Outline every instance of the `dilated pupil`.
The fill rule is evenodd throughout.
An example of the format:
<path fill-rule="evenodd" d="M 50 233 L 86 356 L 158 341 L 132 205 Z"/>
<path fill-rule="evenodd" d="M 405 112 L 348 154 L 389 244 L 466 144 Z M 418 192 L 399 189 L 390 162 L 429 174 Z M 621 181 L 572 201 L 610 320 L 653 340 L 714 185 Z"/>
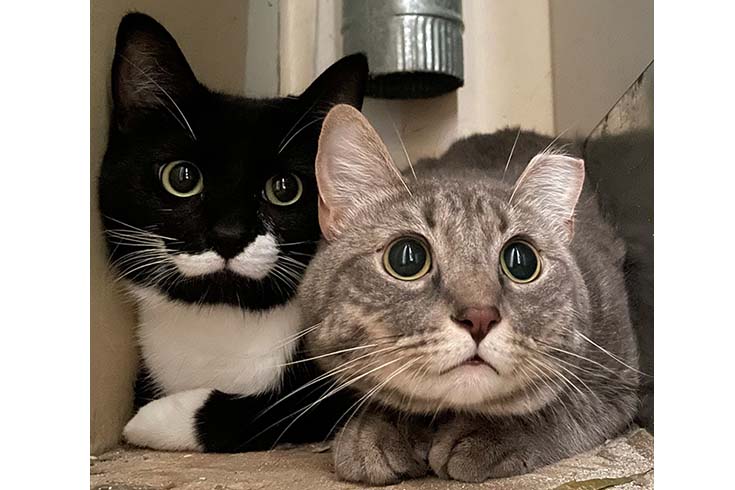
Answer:
<path fill-rule="evenodd" d="M 410 277 L 419 273 L 426 263 L 427 255 L 425 248 L 416 240 L 408 239 L 397 241 L 391 248 L 388 257 L 388 262 L 395 272 L 397 274 L 404 277 Z"/>
<path fill-rule="evenodd" d="M 298 191 L 298 183 L 293 175 L 288 174 L 275 177 L 272 181 L 272 191 L 274 196 L 281 202 L 288 202 L 296 198 Z"/>
<path fill-rule="evenodd" d="M 537 270 L 538 262 L 535 254 L 531 247 L 523 243 L 514 243 L 506 247 L 504 254 L 504 259 L 507 269 L 516 279 L 523 280 L 527 280 L 531 278 Z"/>
<path fill-rule="evenodd" d="M 196 186 L 200 177 L 197 169 L 193 165 L 182 163 L 175 166 L 169 173 L 169 183 L 174 190 L 181 193 L 186 193 L 192 191 Z"/>

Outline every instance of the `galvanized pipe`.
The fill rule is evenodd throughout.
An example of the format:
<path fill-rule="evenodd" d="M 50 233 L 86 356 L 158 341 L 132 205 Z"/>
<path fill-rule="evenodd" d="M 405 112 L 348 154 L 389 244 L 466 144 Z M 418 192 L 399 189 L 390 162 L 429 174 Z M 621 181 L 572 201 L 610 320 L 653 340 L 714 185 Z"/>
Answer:
<path fill-rule="evenodd" d="M 463 60 L 461 0 L 343 0 L 343 47 L 345 55 L 361 51 L 367 55 L 370 67 L 370 78 L 367 89 L 368 95 L 381 98 L 422 98 L 440 95 L 451 91 L 463 85 Z"/>

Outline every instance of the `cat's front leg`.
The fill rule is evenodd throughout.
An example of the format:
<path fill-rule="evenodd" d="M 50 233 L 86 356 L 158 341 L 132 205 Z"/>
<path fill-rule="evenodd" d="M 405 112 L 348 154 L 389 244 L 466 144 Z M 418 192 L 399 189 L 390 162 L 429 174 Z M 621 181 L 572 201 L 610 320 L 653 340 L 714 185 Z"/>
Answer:
<path fill-rule="evenodd" d="M 561 459 L 561 452 L 559 458 L 549 457 L 555 453 L 566 449 L 551 446 L 547 435 L 554 431 L 550 428 L 548 433 L 511 422 L 493 421 L 482 417 L 460 416 L 458 415 L 439 428 L 434 436 L 429 454 L 429 463 L 432 469 L 439 477 L 469 482 L 481 482 L 491 478 L 507 477 L 526 473 L 556 459 Z"/>
<path fill-rule="evenodd" d="M 426 460 L 430 441 L 428 431 L 407 419 L 400 419 L 388 413 L 366 412 L 350 421 L 337 436 L 333 445 L 335 469 L 338 476 L 345 480 L 376 485 L 385 485 L 398 482 L 404 479 L 420 477 L 428 473 L 429 468 Z"/>
<path fill-rule="evenodd" d="M 179 450 L 200 451 L 204 450 L 199 440 L 197 432 L 196 415 L 199 410 L 206 402 L 214 390 L 206 388 L 202 388 L 175 393 L 150 402 L 141 407 L 131 420 L 126 425 L 123 432 L 123 437 L 126 442 L 138 446 L 161 450 Z"/>

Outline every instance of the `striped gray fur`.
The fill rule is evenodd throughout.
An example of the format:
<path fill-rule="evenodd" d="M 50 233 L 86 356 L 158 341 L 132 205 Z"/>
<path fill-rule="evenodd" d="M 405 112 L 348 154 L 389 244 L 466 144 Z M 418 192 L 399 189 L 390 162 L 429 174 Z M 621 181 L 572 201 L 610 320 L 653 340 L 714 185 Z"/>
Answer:
<path fill-rule="evenodd" d="M 418 162 L 415 179 L 409 171 L 400 180 L 390 169 L 377 135 L 359 113 L 337 106 L 324 122 L 317 161 L 317 177 L 322 197 L 320 223 L 328 241 L 321 246 L 302 283 L 299 296 L 307 325 L 322 323 L 306 336 L 306 345 L 315 355 L 360 346 L 369 346 L 317 359 L 323 370 L 337 370 L 334 386 L 355 389 L 365 398 L 349 414 L 335 445 L 336 472 L 344 479 L 382 485 L 433 472 L 443 477 L 471 481 L 523 473 L 593 447 L 627 428 L 637 408 L 638 350 L 630 321 L 623 272 L 625 245 L 600 212 L 595 194 L 586 186 L 575 194 L 574 185 L 582 186 L 581 160 L 550 150 L 552 139 L 531 132 L 507 130 L 457 141 L 442 157 Z M 387 274 L 382 265 L 383 251 L 397 236 L 421 235 L 431 248 L 432 267 L 425 277 L 415 281 L 400 281 Z M 461 309 L 478 305 L 495 305 L 503 318 L 476 347 L 497 372 L 479 367 L 451 369 L 468 349 L 469 335 L 453 319 Z M 502 273 L 498 260 L 503 246 L 516 236 L 531 241 L 540 252 L 542 268 L 539 278 L 528 284 L 516 284 Z"/>

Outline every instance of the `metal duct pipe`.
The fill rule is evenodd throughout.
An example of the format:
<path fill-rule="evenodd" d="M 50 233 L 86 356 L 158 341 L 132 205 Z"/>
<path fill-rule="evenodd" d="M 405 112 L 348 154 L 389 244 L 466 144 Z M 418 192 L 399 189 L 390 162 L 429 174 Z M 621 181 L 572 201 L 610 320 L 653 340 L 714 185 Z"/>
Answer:
<path fill-rule="evenodd" d="M 463 85 L 463 49 L 462 38 L 463 26 L 460 0 L 343 0 L 343 46 L 345 55 L 361 51 L 367 55 L 370 67 L 370 78 L 367 89 L 368 96 L 382 98 L 421 98 L 437 96 L 454 90 Z"/>

